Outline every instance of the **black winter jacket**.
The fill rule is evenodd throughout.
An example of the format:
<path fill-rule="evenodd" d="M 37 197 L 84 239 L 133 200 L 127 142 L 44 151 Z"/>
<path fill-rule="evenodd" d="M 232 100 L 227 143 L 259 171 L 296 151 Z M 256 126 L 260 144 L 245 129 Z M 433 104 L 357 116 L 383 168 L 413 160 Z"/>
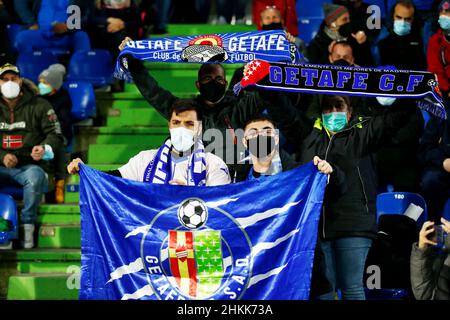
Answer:
<path fill-rule="evenodd" d="M 275 120 L 281 121 L 280 127 L 289 141 L 295 145 L 297 154 L 297 160 L 304 163 L 312 160 L 316 155 L 341 169 L 345 175 L 347 191 L 341 194 L 328 189 L 325 195 L 322 215 L 320 225 L 320 234 L 322 239 L 329 239 L 353 236 L 367 237 L 375 239 L 377 231 L 376 218 L 376 206 L 377 180 L 373 153 L 383 144 L 384 140 L 404 124 L 415 111 L 412 107 L 398 106 L 387 111 L 382 115 L 370 118 L 360 117 L 351 121 L 347 128 L 330 137 L 318 118 L 313 124 L 301 115 L 294 115 L 292 110 L 271 110 L 272 115 Z"/>
<path fill-rule="evenodd" d="M 411 282 L 414 295 L 417 300 L 450 300 L 450 255 L 449 251 L 450 245 L 450 237 L 447 237 L 444 250 L 439 251 L 434 248 L 430 247 L 423 250 L 418 248 L 417 243 L 413 243 L 411 254 Z"/>

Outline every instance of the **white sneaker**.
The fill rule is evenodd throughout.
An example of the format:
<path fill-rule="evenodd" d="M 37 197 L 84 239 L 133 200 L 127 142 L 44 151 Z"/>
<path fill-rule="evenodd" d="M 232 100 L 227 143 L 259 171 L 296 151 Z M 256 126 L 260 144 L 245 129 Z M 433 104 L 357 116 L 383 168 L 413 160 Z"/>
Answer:
<path fill-rule="evenodd" d="M 21 225 L 22 231 L 23 229 L 23 234 L 22 247 L 25 249 L 30 249 L 34 247 L 34 232 L 35 228 L 34 224 L 23 224 L 25 225 Z"/>
<path fill-rule="evenodd" d="M 12 241 L 9 241 L 4 244 L 0 244 L 0 250 L 10 250 L 12 249 L 12 245 L 13 245 Z"/>

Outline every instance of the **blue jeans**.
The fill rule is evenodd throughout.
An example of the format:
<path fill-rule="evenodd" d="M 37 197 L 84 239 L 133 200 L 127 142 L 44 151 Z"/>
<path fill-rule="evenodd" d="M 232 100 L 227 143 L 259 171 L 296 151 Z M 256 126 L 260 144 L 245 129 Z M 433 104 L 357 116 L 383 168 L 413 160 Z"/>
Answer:
<path fill-rule="evenodd" d="M 336 288 L 341 290 L 343 300 L 365 300 L 365 296 L 363 284 L 363 278 L 366 258 L 372 243 L 371 239 L 360 237 L 346 237 L 328 241 L 321 241 L 321 245 L 325 258 L 326 274 L 332 288 L 331 292 L 319 296 L 318 299 L 323 300 L 334 300 Z"/>
<path fill-rule="evenodd" d="M 56 36 L 49 38 L 45 37 L 39 30 L 26 30 L 19 33 L 16 38 L 15 45 L 18 52 L 26 52 L 30 53 L 34 51 L 39 51 L 48 48 L 57 48 L 75 51 L 86 50 L 90 50 L 91 48 L 89 37 L 86 32 L 82 31 L 71 32 L 63 36 Z"/>
<path fill-rule="evenodd" d="M 36 165 L 26 165 L 18 168 L 12 168 L 0 167 L 0 185 L 5 186 L 22 186 L 24 193 L 23 202 L 24 200 L 24 206 L 21 212 L 21 224 L 34 224 L 37 216 L 37 212 L 44 190 L 46 190 L 48 182 L 44 170 L 40 167 Z"/>

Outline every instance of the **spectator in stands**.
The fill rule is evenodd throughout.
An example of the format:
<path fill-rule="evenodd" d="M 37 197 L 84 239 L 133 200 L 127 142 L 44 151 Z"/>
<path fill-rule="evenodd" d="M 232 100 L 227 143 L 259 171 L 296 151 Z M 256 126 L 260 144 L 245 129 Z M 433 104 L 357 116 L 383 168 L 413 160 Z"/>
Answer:
<path fill-rule="evenodd" d="M 242 92 L 236 97 L 232 90 L 226 90 L 228 84 L 224 68 L 219 64 L 203 64 L 198 71 L 198 80 L 194 83 L 200 93 L 195 100 L 199 105 L 204 114 L 203 121 L 203 131 L 218 137 L 209 143 L 214 143 L 214 153 L 223 159 L 228 164 L 231 172 L 241 157 L 241 153 L 244 149 L 241 140 L 236 137 L 244 126 L 246 121 L 259 114 L 268 107 L 284 104 L 290 104 L 290 100 L 286 96 L 274 91 Z M 169 118 L 169 111 L 172 104 L 179 99 L 170 92 L 160 87 L 144 66 L 142 61 L 129 54 L 124 56 L 127 60 L 127 67 L 134 81 L 144 98 L 165 118 Z M 132 39 L 125 39 L 121 45 L 121 49 Z"/>
<path fill-rule="evenodd" d="M 65 139 L 65 146 L 70 145 L 73 137 L 73 121 L 71 115 L 72 102 L 69 94 L 62 86 L 66 70 L 64 66 L 60 64 L 54 64 L 43 70 L 39 76 L 39 89 L 40 95 L 50 103 L 55 111 L 61 125 L 62 133 Z M 64 189 L 66 158 L 64 147 L 62 146 L 54 150 L 55 180 L 55 202 L 60 204 L 64 202 Z"/>
<path fill-rule="evenodd" d="M 95 3 L 95 8 L 92 20 L 94 29 L 93 28 L 91 36 L 96 47 L 100 48 L 104 48 L 110 51 L 113 57 L 114 62 L 119 52 L 118 47 L 123 39 L 126 37 L 139 38 L 139 30 L 141 26 L 139 7 L 136 5 L 135 0 L 97 0 Z"/>
<path fill-rule="evenodd" d="M 428 215 L 432 221 L 437 222 L 440 220 L 441 214 L 447 199 L 449 198 L 450 184 L 450 131 L 449 118 L 445 120 L 432 116 L 428 122 L 420 142 L 418 156 L 424 168 L 421 184 L 422 194 L 427 202 Z"/>
<path fill-rule="evenodd" d="M 405 123 L 415 110 L 410 107 L 398 106 L 379 116 L 371 118 L 353 117 L 353 109 L 347 96 L 328 95 L 323 98 L 321 106 L 321 117 L 311 123 L 295 110 L 282 108 L 272 109 L 270 114 L 280 126 L 285 135 L 296 148 L 297 160 L 301 162 L 310 161 L 317 156 L 341 168 L 345 175 L 348 189 L 342 193 L 327 191 L 324 198 L 323 216 L 320 221 L 320 241 L 324 252 L 328 278 L 334 289 L 341 289 L 343 299 L 365 299 L 363 284 L 363 276 L 366 257 L 372 242 L 376 237 L 377 232 L 375 203 L 377 194 L 376 175 L 373 152 L 394 132 Z M 332 291 L 320 297 L 322 299 L 334 299 L 336 294 Z"/>
<path fill-rule="evenodd" d="M 244 128 L 244 133 L 243 142 L 248 151 L 249 155 L 244 161 L 251 161 L 241 168 L 235 175 L 234 182 L 237 182 L 256 179 L 260 179 L 293 169 L 299 165 L 296 161 L 279 146 L 279 135 L 272 118 L 265 116 L 259 116 L 248 121 Z M 317 245 L 315 254 L 311 284 L 310 299 L 313 300 L 331 290 L 330 284 L 326 277 L 324 265 L 324 255 L 319 244 Z M 345 178 L 341 170 L 316 156 L 313 159 L 314 164 L 322 173 L 330 175 L 330 185 L 326 188 L 334 188 L 333 193 L 338 188 L 342 193 L 345 189 Z"/>
<path fill-rule="evenodd" d="M 356 63 L 363 66 L 373 66 L 373 61 L 370 50 L 370 46 L 367 41 L 367 37 L 363 29 L 353 33 L 354 28 L 350 19 L 350 15 L 347 7 L 326 3 L 323 6 L 325 19 L 319 31 L 311 42 L 307 48 L 307 52 L 306 56 L 310 62 L 318 64 L 325 64 L 329 63 L 328 57 L 329 55 L 329 46 L 334 41 L 348 41 L 353 49 Z"/>
<path fill-rule="evenodd" d="M 217 24 L 231 24 L 233 16 L 235 17 L 235 24 L 245 24 L 245 18 L 246 0 L 216 0 L 217 8 L 217 19 L 218 17 Z"/>
<path fill-rule="evenodd" d="M 368 29 L 368 21 L 371 21 L 372 15 L 373 13 L 368 9 L 371 5 L 371 1 L 367 1 L 370 3 L 363 2 L 363 0 L 333 0 L 334 4 L 345 6 L 349 11 L 351 21 L 355 30 L 360 30 L 364 31 L 368 38 L 368 41 L 371 45 L 378 35 L 380 31 L 378 28 Z"/>
<path fill-rule="evenodd" d="M 261 17 L 261 30 L 284 30 L 284 22 L 282 18 L 281 11 L 275 7 L 267 7 L 260 13 Z M 292 43 L 294 43 L 302 56 L 305 54 L 306 49 L 303 40 L 290 34 L 288 31 L 285 31 L 287 39 Z M 244 67 L 239 67 L 241 68 L 236 69 L 228 87 L 232 89 L 236 83 L 238 83 L 243 78 Z M 308 62 L 303 58 L 304 60 L 300 61 L 296 61 L 297 63 Z"/>
<path fill-rule="evenodd" d="M 415 70 L 426 70 L 426 59 L 420 25 L 415 16 L 415 6 L 411 0 L 398 0 L 394 5 L 391 12 L 392 25 L 389 28 L 389 33 L 387 37 L 379 41 L 378 46 L 380 57 L 380 63 L 384 66 L 394 66 L 398 69 Z"/>
<path fill-rule="evenodd" d="M 427 61 L 428 63 L 428 71 L 429 71 L 437 75 L 440 89 L 446 101 L 450 100 L 450 1 L 444 0 L 439 4 L 439 30 L 430 39 L 428 45 Z"/>
<path fill-rule="evenodd" d="M 330 64 L 334 65 L 347 67 L 352 66 L 359 67 L 355 63 L 355 58 L 353 54 L 353 50 L 350 44 L 346 41 L 332 41 L 329 47 L 329 53 L 328 60 Z M 306 115 L 310 118 L 314 118 L 321 117 L 321 107 L 322 101 L 325 95 L 317 94 L 313 94 L 310 103 L 306 105 Z M 367 98 L 357 96 L 349 97 L 351 101 L 351 105 L 353 106 L 353 114 L 358 115 L 362 112 L 361 111 L 365 106 Z"/>
<path fill-rule="evenodd" d="M 272 119 L 266 116 L 259 116 L 248 121 L 244 128 L 244 133 L 243 142 L 248 152 L 248 156 L 241 161 L 247 163 L 241 172 L 235 172 L 234 182 L 257 179 L 269 176 L 292 169 L 299 165 L 294 160 L 291 155 L 287 154 L 283 149 L 279 147 L 279 137 L 278 132 Z M 323 174 L 333 174 L 333 167 L 327 162 L 315 156 L 314 163 Z"/>
<path fill-rule="evenodd" d="M 0 151 L 0 183 L 5 186 L 22 186 L 24 191 L 24 206 L 21 212 L 21 222 L 23 230 L 23 239 L 22 244 L 25 249 L 34 247 L 33 235 L 38 206 L 48 183 L 45 171 L 47 161 L 53 159 L 53 151 L 60 147 L 63 142 L 59 124 L 55 113 L 48 102 L 34 94 L 23 81 L 16 66 L 9 64 L 0 67 L 0 84 L 1 88 L 0 109 L 0 133 L 2 137 L 2 147 Z"/>
<path fill-rule="evenodd" d="M 69 16 L 67 12 L 68 5 L 77 5 L 80 9 L 81 17 L 79 18 L 81 27 L 84 28 L 87 26 L 89 19 L 90 5 L 91 1 L 85 0 L 37 0 L 35 1 L 15 1 L 16 10 L 21 17 L 24 23 L 29 26 L 28 30 L 22 31 L 17 35 L 15 46 L 19 52 L 30 52 L 37 51 L 48 48 L 55 48 L 74 51 L 83 50 L 91 50 L 90 41 L 87 33 L 82 30 L 70 29 L 67 23 Z"/>
<path fill-rule="evenodd" d="M 298 23 L 296 5 L 295 0 L 253 0 L 252 5 L 253 18 L 253 22 L 258 28 L 258 30 L 262 30 L 261 17 L 260 13 L 265 9 L 272 7 L 276 7 L 281 13 L 283 22 L 286 29 L 290 34 L 294 36 L 298 36 Z"/>
<path fill-rule="evenodd" d="M 438 244 L 432 240 L 436 228 L 431 221 L 425 222 L 420 232 L 419 241 L 413 245 L 411 255 L 411 282 L 414 295 L 417 300 L 450 300 L 450 238 L 448 235 L 450 232 L 450 222 L 442 218 L 441 220 L 443 230 L 447 235 L 443 249 L 432 247 Z"/>
<path fill-rule="evenodd" d="M 134 157 L 130 159 L 128 163 L 116 170 L 107 172 L 113 175 L 135 181 L 157 183 L 167 183 L 177 185 L 202 186 L 211 186 L 222 185 L 230 183 L 230 176 L 226 165 L 220 158 L 210 153 L 205 152 L 201 138 L 202 126 L 202 112 L 194 100 L 176 100 L 169 110 L 170 117 L 169 124 L 170 136 L 159 150 L 151 150 L 143 151 Z M 81 159 L 77 158 L 68 165 L 67 169 L 70 174 L 76 174 L 79 170 L 79 163 L 83 163 Z"/>
<path fill-rule="evenodd" d="M 7 25 L 16 23 L 18 22 L 18 18 L 15 14 L 12 1 L 4 0 L 0 0 L 0 66 L 10 61 L 15 61 L 15 55 L 13 51 L 12 41 L 9 37 L 7 29 Z"/>

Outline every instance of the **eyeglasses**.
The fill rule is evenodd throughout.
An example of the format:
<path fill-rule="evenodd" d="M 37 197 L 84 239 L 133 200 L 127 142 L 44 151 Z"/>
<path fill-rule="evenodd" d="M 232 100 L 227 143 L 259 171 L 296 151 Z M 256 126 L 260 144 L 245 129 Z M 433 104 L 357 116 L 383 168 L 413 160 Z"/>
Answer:
<path fill-rule="evenodd" d="M 245 139 L 247 140 L 255 138 L 259 135 L 266 136 L 272 136 L 276 135 L 276 131 L 278 130 L 271 128 L 264 128 L 259 130 L 253 129 L 249 130 L 249 132 L 245 135 Z"/>

